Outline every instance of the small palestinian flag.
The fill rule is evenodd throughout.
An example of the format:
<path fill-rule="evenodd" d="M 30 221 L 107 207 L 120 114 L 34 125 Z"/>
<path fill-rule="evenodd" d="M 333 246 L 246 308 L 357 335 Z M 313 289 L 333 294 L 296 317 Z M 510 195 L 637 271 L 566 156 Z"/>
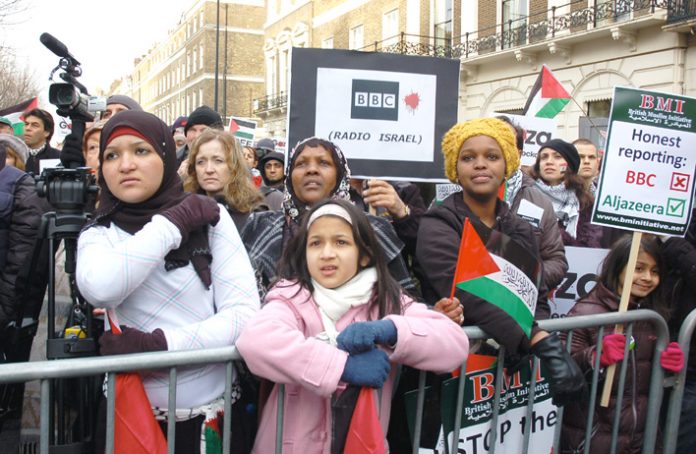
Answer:
<path fill-rule="evenodd" d="M 541 266 L 535 257 L 512 239 L 500 232 L 489 229 L 482 224 L 475 227 L 467 218 L 464 225 L 458 260 L 453 283 L 459 289 L 470 293 L 495 306 L 511 317 L 528 337 L 530 336 L 536 307 Z"/>
<path fill-rule="evenodd" d="M 38 97 L 34 97 L 21 103 L 0 110 L 0 116 L 5 117 L 11 121 L 15 136 L 21 136 L 24 132 L 23 113 L 35 108 L 38 107 Z"/>
<path fill-rule="evenodd" d="M 255 121 L 251 121 L 236 117 L 230 117 L 229 130 L 234 136 L 238 138 L 243 145 L 248 145 L 253 146 L 257 124 Z"/>
<path fill-rule="evenodd" d="M 531 91 L 524 109 L 524 115 L 529 116 L 545 118 L 553 118 L 570 102 L 571 96 L 553 74 L 551 70 L 544 64 L 540 73 Z"/>

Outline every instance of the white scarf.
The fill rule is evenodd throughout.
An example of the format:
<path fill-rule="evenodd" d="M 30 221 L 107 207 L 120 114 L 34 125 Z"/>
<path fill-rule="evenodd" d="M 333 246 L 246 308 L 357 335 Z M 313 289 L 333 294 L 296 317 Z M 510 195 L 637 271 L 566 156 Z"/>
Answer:
<path fill-rule="evenodd" d="M 566 188 L 564 183 L 554 186 L 550 186 L 538 178 L 536 182 L 537 187 L 549 197 L 551 201 L 558 219 L 560 220 L 566 231 L 572 238 L 576 238 L 580 204 L 575 192 Z"/>
<path fill-rule="evenodd" d="M 315 337 L 336 346 L 336 338 L 338 335 L 335 325 L 338 320 L 347 312 L 352 308 L 367 303 L 371 297 L 374 285 L 377 279 L 377 273 L 375 267 L 371 267 L 363 270 L 358 273 L 350 280 L 341 286 L 335 289 L 329 289 L 320 285 L 316 280 L 312 279 L 312 284 L 314 288 L 313 297 L 319 309 L 325 331 Z"/>

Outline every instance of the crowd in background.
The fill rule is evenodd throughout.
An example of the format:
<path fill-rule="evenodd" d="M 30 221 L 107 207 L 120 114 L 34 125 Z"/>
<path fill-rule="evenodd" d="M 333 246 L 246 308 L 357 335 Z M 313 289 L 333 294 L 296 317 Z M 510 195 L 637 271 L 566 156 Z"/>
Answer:
<path fill-rule="evenodd" d="M 676 342 L 652 359 L 655 338 L 649 325 L 637 324 L 630 339 L 608 327 L 601 341 L 595 329 L 577 331 L 567 352 L 564 337 L 534 327 L 528 337 L 505 312 L 452 285 L 465 223 L 509 237 L 543 265 L 534 320 L 549 318 L 548 294 L 562 282 L 568 268 L 565 246 L 610 249 L 593 290 L 577 302 L 568 316 L 605 313 L 618 309 L 630 248 L 629 232 L 590 223 L 601 159 L 596 145 L 581 137 L 571 143 L 557 138 L 543 144 L 531 169 L 519 165 L 525 131 L 504 117 L 475 119 L 453 125 L 442 139 L 445 177 L 462 189 L 441 201 L 424 200 L 420 187 L 412 182 L 352 179 L 348 160 L 338 145 L 317 136 L 303 139 L 285 157 L 268 138 L 246 147 L 223 127 L 221 115 L 205 105 L 167 125 L 126 96 L 111 96 L 102 118 L 88 125 L 83 136 L 68 135 L 61 151 L 50 147 L 54 126 L 50 113 L 36 108 L 24 114 L 24 136 L 13 136 L 10 121 L 0 117 L 0 329 L 20 321 L 27 307 L 41 306 L 48 273 L 28 269 L 42 215 L 52 209 L 33 187 L 43 161 L 59 159 L 67 167 L 89 166 L 100 189 L 86 207 L 93 215 L 78 238 L 76 281 L 80 292 L 92 306 L 117 314 L 123 333 L 104 332 L 99 339 L 101 355 L 237 345 L 250 371 L 269 382 L 286 384 L 284 450 L 323 453 L 345 441 L 345 434 L 335 428 L 332 396 L 348 396 L 362 385 L 381 389 L 381 422 L 392 452 L 411 452 L 398 385 L 399 373 L 409 368 L 445 373 L 456 369 L 474 347 L 459 326 L 477 325 L 506 349 L 505 366 L 515 369 L 532 354 L 544 362 L 555 404 L 565 406 L 561 452 L 577 452 L 583 448 L 587 410 L 584 400 L 588 371 L 623 361 L 626 342 L 632 343 L 628 358 L 633 372 L 626 379 L 617 452 L 641 452 L 651 366 L 657 360 L 667 373 L 679 373 L 687 360 Z M 685 239 L 644 235 L 630 289 L 629 307 L 656 310 L 670 325 L 674 339 L 685 316 L 696 306 L 696 229 L 693 219 Z M 209 365 L 183 370 L 177 381 L 177 452 L 198 452 L 206 437 L 205 424 L 222 421 L 224 366 Z M 679 452 L 692 452 L 696 446 L 696 361 L 690 361 L 679 436 Z M 271 452 L 274 440 L 278 393 L 276 385 L 261 405 L 257 437 L 239 451 Z M 153 410 L 165 428 L 168 374 L 152 371 L 142 375 Z M 596 410 L 591 453 L 609 452 L 614 401 L 609 407 Z M 100 409 L 97 442 L 103 444 L 105 407 Z M 28 351 L 19 350 L 9 361 L 28 360 Z"/>

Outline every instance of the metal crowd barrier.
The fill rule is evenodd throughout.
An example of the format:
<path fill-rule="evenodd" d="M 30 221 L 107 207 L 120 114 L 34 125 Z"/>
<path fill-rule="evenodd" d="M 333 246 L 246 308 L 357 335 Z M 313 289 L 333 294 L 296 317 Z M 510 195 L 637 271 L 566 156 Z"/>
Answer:
<path fill-rule="evenodd" d="M 50 445 L 50 395 L 51 380 L 107 374 L 107 399 L 106 454 L 113 454 L 114 433 L 115 373 L 139 370 L 170 368 L 169 406 L 167 433 L 169 454 L 175 454 L 175 412 L 177 367 L 221 363 L 226 363 L 226 379 L 224 395 L 224 411 L 226 415 L 231 415 L 231 389 L 234 378 L 234 361 L 242 359 L 234 346 L 212 349 L 134 354 L 21 363 L 11 363 L 0 365 L 0 383 L 26 382 L 40 379 L 41 396 L 40 413 L 40 440 L 39 453 L 48 454 Z M 230 454 L 230 424 L 223 424 L 223 454 Z"/>
<path fill-rule="evenodd" d="M 692 337 L 696 326 L 696 310 L 693 310 L 685 319 L 682 323 L 679 334 L 678 341 L 686 359 L 687 363 L 683 369 L 677 376 L 674 384 L 674 388 L 670 397 L 665 426 L 667 428 L 673 428 L 676 432 L 670 433 L 665 429 L 664 454 L 671 454 L 676 453 L 677 443 L 677 436 L 681 414 L 682 401 L 684 393 L 689 355 Z"/>
<path fill-rule="evenodd" d="M 21 382 L 41 380 L 41 416 L 40 453 L 48 454 L 50 436 L 48 395 L 52 379 L 58 379 L 107 374 L 107 453 L 113 453 L 113 426 L 115 373 L 138 370 L 170 368 L 169 411 L 167 434 L 169 441 L 169 454 L 174 452 L 175 419 L 173 413 L 176 400 L 176 367 L 217 363 L 226 363 L 225 404 L 225 414 L 231 414 L 231 389 L 234 378 L 234 368 L 233 361 L 241 359 L 234 346 L 222 348 L 190 351 L 166 352 L 21 363 L 0 365 L 0 383 Z M 653 358 L 658 358 L 670 339 L 666 323 L 656 312 L 648 310 L 633 310 L 628 312 L 546 320 L 538 323 L 540 327 L 550 332 L 556 331 L 567 332 L 569 346 L 573 329 L 598 327 L 598 338 L 602 338 L 605 325 L 624 324 L 629 337 L 635 322 L 646 322 L 651 324 L 657 337 Z M 658 421 L 664 387 L 675 385 L 675 380 L 664 381 L 663 371 L 658 360 L 653 360 L 646 421 Z M 496 441 L 499 404 L 501 396 L 504 352 L 500 351 L 497 371 L 490 439 Z M 589 453 L 593 415 L 600 386 L 599 379 L 599 367 L 595 366 L 591 386 L 585 449 L 585 454 Z M 417 453 L 419 449 L 424 405 L 425 373 L 420 376 L 413 452 Z M 643 443 L 643 454 L 654 452 L 659 424 L 646 424 Z M 696 325 L 696 312 L 690 315 L 684 323 L 680 337 L 680 342 L 688 358 L 689 339 Z M 462 404 L 466 380 L 459 380 L 453 439 L 458 441 L 462 412 Z M 667 427 L 677 427 L 669 422 L 674 420 L 678 424 L 679 408 L 671 408 L 680 404 L 680 394 L 683 390 L 683 372 L 679 376 L 673 398 Z M 282 386 L 279 393 L 278 430 L 276 436 L 276 452 L 281 454 L 284 395 Z M 620 410 L 628 361 L 623 361 L 619 366 L 619 373 L 615 378 L 619 384 L 616 408 Z M 527 422 L 532 416 L 537 362 L 533 362 L 529 399 L 526 410 Z M 476 327 L 465 327 L 465 331 L 471 341 L 488 339 L 487 335 Z M 554 452 L 560 452 L 559 448 L 563 414 L 561 407 L 555 429 Z M 615 453 L 618 435 L 620 411 L 616 411 L 610 449 Z M 530 452 L 531 424 L 525 424 L 524 443 L 520 448 L 521 453 Z M 223 435 L 223 453 L 230 453 L 230 424 L 224 424 Z M 665 436 L 664 454 L 674 453 L 673 440 Z M 601 341 L 596 350 L 596 366 L 601 354 Z M 623 355 L 625 360 L 630 350 L 628 341 Z M 495 453 L 494 441 L 488 453 Z M 462 366 L 462 370 L 466 370 L 466 361 Z"/>

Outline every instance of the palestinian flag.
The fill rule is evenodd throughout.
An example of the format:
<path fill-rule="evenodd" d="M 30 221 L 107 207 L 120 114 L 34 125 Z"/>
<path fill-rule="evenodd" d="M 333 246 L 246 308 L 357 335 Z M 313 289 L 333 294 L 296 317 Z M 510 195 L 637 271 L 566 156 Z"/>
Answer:
<path fill-rule="evenodd" d="M 255 130 L 257 126 L 257 122 L 242 119 L 237 117 L 230 117 L 229 127 L 228 128 L 231 133 L 241 141 L 242 145 L 253 146 L 255 135 Z"/>
<path fill-rule="evenodd" d="M 524 109 L 524 115 L 529 116 L 547 118 L 553 118 L 570 102 L 571 96 L 553 74 L 551 70 L 545 65 L 543 65 L 540 73 L 531 91 Z"/>
<path fill-rule="evenodd" d="M 453 284 L 456 288 L 472 294 L 495 306 L 513 319 L 526 335 L 530 336 L 537 302 L 541 265 L 534 256 L 508 236 L 488 228 L 482 224 L 474 226 L 467 217 L 465 221 Z"/>
<path fill-rule="evenodd" d="M 8 118 L 12 122 L 15 136 L 21 136 L 24 132 L 23 113 L 38 107 L 38 97 L 35 97 L 13 106 L 8 107 L 0 110 L 0 116 Z"/>

